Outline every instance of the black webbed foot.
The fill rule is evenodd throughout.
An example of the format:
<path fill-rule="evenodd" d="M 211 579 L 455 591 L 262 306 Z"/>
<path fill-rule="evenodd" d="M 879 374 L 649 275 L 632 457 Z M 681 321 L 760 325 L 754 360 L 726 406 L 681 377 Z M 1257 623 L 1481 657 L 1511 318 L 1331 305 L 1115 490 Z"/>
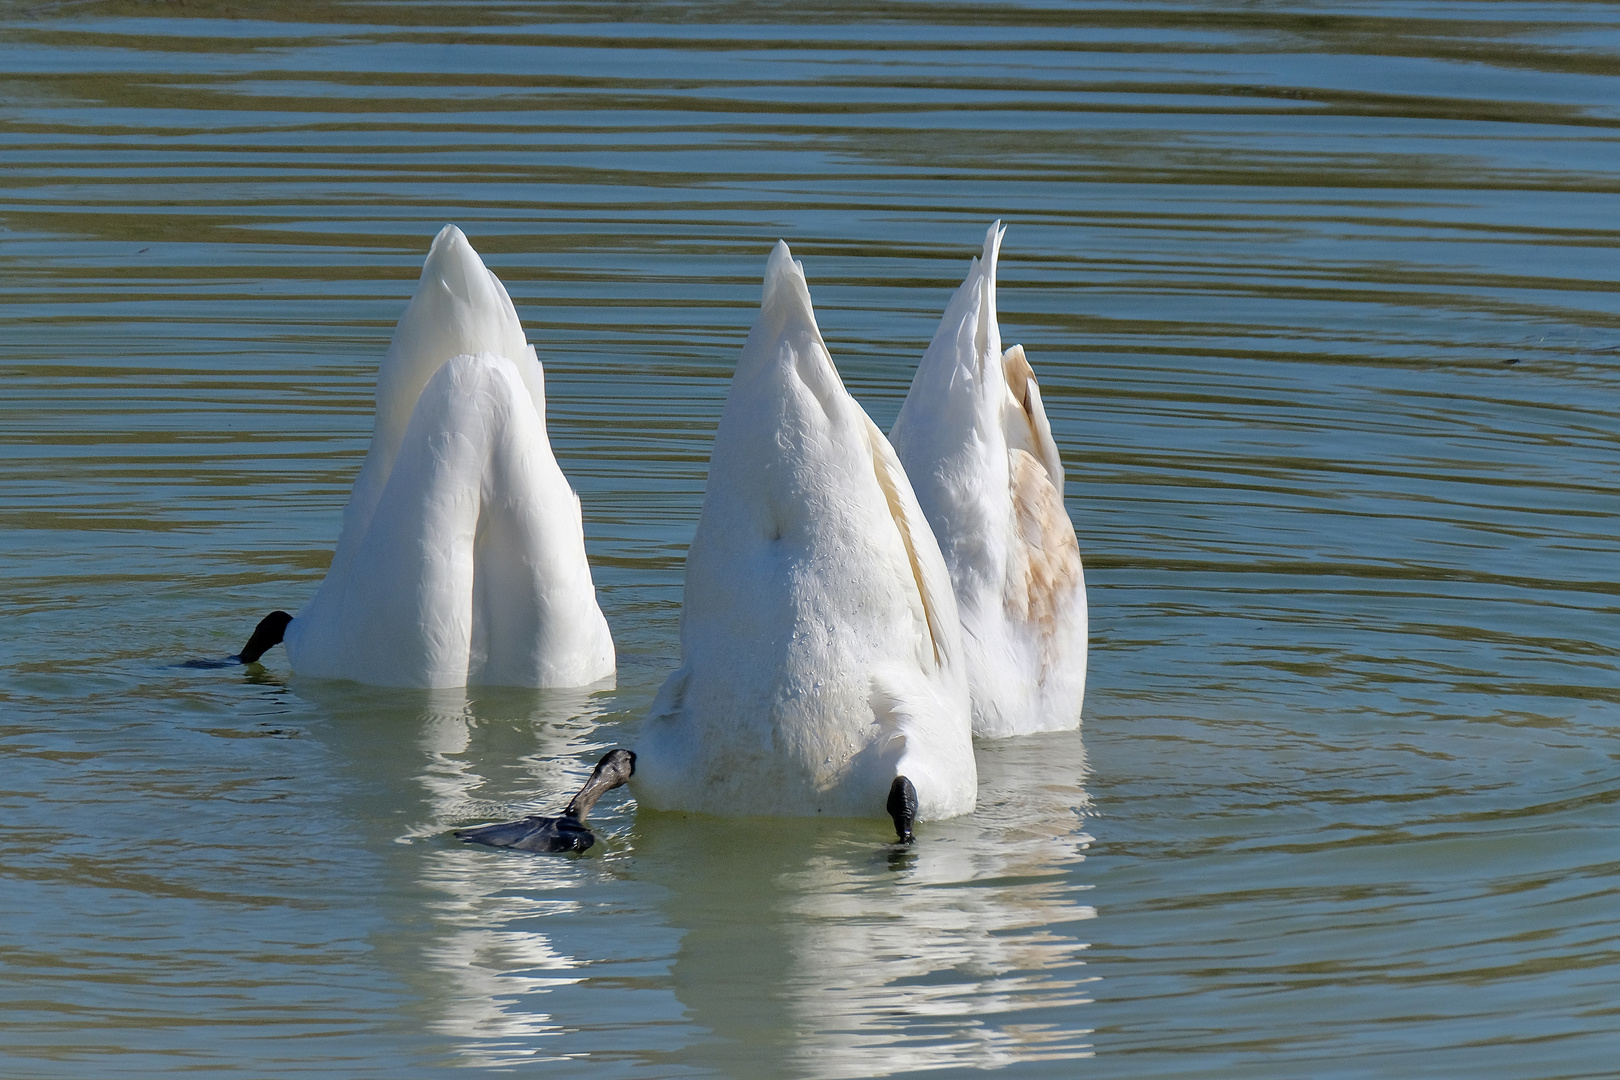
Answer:
<path fill-rule="evenodd" d="M 565 814 L 559 817 L 530 816 L 520 820 L 455 830 L 452 834 L 462 840 L 511 849 L 547 853 L 585 852 L 596 841 L 591 830 L 576 818 Z"/>
<path fill-rule="evenodd" d="M 902 775 L 896 777 L 891 786 L 886 805 L 887 811 L 893 820 L 900 844 L 908 845 L 913 843 L 915 839 L 912 828 L 915 820 L 918 804 L 918 797 L 914 786 L 908 778 Z"/>
<path fill-rule="evenodd" d="M 552 817 L 533 815 L 520 820 L 454 830 L 452 834 L 463 840 L 491 846 L 546 853 L 584 852 L 595 843 L 594 835 L 584 822 L 589 811 L 603 794 L 627 782 L 634 773 L 635 756 L 633 752 L 616 747 L 601 758 L 589 780 L 571 800 L 560 816 Z"/>
<path fill-rule="evenodd" d="M 286 628 L 293 618 L 288 612 L 277 610 L 264 617 L 258 624 L 241 652 L 235 659 L 244 664 L 257 662 L 271 647 L 282 642 Z"/>

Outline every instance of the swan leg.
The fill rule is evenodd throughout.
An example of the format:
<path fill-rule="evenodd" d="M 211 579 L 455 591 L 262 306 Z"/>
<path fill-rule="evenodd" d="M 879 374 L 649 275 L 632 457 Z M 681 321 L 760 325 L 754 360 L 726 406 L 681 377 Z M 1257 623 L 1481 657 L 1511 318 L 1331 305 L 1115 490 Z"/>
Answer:
<path fill-rule="evenodd" d="M 286 628 L 292 620 L 292 616 L 285 611 L 277 610 L 264 617 L 258 624 L 237 658 L 244 664 L 257 662 L 271 647 L 282 642 Z"/>
<path fill-rule="evenodd" d="M 918 797 L 914 786 L 908 778 L 902 775 L 896 777 L 891 786 L 886 805 L 886 809 L 893 820 L 900 844 L 912 844 L 915 838 L 912 829 L 918 806 Z"/>
<path fill-rule="evenodd" d="M 603 794 L 626 783 L 633 776 L 636 758 L 634 752 L 621 748 L 612 749 L 600 759 L 588 781 L 570 801 L 563 814 L 583 823 L 589 811 Z"/>
<path fill-rule="evenodd" d="M 630 751 L 616 747 L 601 758 L 590 778 L 558 817 L 532 816 L 520 820 L 453 830 L 453 835 L 463 840 L 491 846 L 546 853 L 584 852 L 595 843 L 594 835 L 584 823 L 586 815 L 603 794 L 626 783 L 634 773 L 635 755 Z"/>
<path fill-rule="evenodd" d="M 453 835 L 460 839 L 490 846 L 545 853 L 583 852 L 595 844 L 594 834 L 585 826 L 572 817 L 565 815 L 560 817 L 531 816 L 520 820 L 453 830 Z"/>

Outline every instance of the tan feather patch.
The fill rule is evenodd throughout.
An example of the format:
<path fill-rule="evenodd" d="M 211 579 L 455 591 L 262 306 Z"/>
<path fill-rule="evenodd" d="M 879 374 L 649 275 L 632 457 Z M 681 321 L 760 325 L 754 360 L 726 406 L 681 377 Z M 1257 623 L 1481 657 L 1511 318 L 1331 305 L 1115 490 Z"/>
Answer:
<path fill-rule="evenodd" d="M 1021 345 L 1016 345 L 1006 350 L 1002 358 L 1005 378 L 1012 397 L 1021 405 L 1027 416 L 1031 413 L 1031 405 L 1028 394 L 1028 383 L 1034 379 L 1033 370 Z"/>
<path fill-rule="evenodd" d="M 1009 447 L 1027 451 L 1043 464 L 1060 500 L 1064 484 L 1064 469 L 1045 412 L 1038 381 L 1021 345 L 1014 345 L 1003 354 L 1002 363 L 1011 406 L 1003 409 L 1002 427 Z"/>
<path fill-rule="evenodd" d="M 1009 615 L 1037 626 L 1048 640 L 1056 631 L 1057 622 L 1065 605 L 1064 600 L 1082 579 L 1082 565 L 1075 531 L 1059 496 L 1048 477 L 1046 468 L 1026 450 L 1012 449 L 1009 454 L 1013 506 L 1021 542 L 1011 554 L 1005 601 Z"/>

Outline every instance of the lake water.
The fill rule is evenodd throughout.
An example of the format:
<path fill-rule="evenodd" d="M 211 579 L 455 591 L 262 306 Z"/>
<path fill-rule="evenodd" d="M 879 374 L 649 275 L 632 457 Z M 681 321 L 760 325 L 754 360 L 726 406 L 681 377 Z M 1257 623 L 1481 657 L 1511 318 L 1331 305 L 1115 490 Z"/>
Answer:
<path fill-rule="evenodd" d="M 441 1076 L 481 1070 L 595 1078 L 957 1076 L 995 1066 L 1016 1077 L 1610 1077 L 1620 1068 L 1620 5 L 1609 3 L 801 3 L 92 3 L 0 2 L 0 1076 Z M 1001 327 L 1030 351 L 1069 474 L 1067 500 L 1087 563 L 1094 640 L 1082 732 L 981 744 L 978 813 L 925 827 L 914 853 L 891 859 L 886 822 L 722 821 L 638 812 L 624 791 L 603 801 L 599 848 L 577 860 L 462 848 L 448 828 L 558 806 L 606 746 L 628 743 L 676 654 L 682 572 L 720 405 L 778 236 L 804 261 L 827 341 L 851 391 L 887 429 L 946 299 L 994 218 L 1004 219 Z M 547 368 L 552 440 L 584 507 L 589 554 L 621 659 L 615 691 L 403 693 L 298 680 L 278 649 L 264 670 L 184 666 L 236 651 L 263 612 L 305 603 L 323 574 L 369 433 L 374 372 L 434 232 L 458 223 L 507 285 Z"/>

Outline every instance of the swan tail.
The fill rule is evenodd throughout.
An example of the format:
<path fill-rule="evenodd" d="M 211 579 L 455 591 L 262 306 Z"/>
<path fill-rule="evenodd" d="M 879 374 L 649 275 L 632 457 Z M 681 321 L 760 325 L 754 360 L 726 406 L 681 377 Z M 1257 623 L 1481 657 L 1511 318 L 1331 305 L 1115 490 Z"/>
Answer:
<path fill-rule="evenodd" d="M 905 776 L 914 786 L 917 799 L 916 820 L 937 820 L 971 812 L 976 801 L 977 777 L 971 742 L 971 722 L 965 683 L 957 679 L 945 681 L 920 677 L 917 673 L 890 668 L 873 672 L 870 699 L 879 734 L 873 745 L 881 765 L 881 789 L 887 789 L 896 777 Z"/>
<path fill-rule="evenodd" d="M 1001 353 L 1001 341 L 997 316 L 996 284 L 999 249 L 1006 230 L 998 219 L 987 230 L 981 255 L 973 264 L 964 286 L 972 285 L 979 291 L 979 302 L 974 323 L 973 344 L 974 358 L 981 378 L 988 378 L 998 369 L 997 360 Z"/>
<path fill-rule="evenodd" d="M 1001 402 L 1002 370 L 999 326 L 997 321 L 995 275 L 1003 229 L 999 221 L 989 226 L 981 255 L 972 259 L 967 275 L 951 297 L 918 367 L 890 436 L 905 462 L 914 465 L 934 465 L 959 455 L 975 431 L 994 419 L 992 409 Z"/>
<path fill-rule="evenodd" d="M 355 556 L 355 540 L 366 532 L 392 472 L 413 413 L 428 382 L 451 357 L 488 353 L 503 356 L 517 364 L 535 408 L 543 417 L 545 408 L 543 374 L 505 287 L 487 268 L 460 228 L 447 224 L 433 240 L 416 288 L 399 321 L 378 371 L 375 395 L 376 410 L 371 442 L 346 508 L 332 568 L 341 573 Z"/>
<path fill-rule="evenodd" d="M 851 403 L 817 323 L 802 263 L 794 259 L 786 243 L 778 240 L 767 262 L 761 307 L 748 336 L 733 379 L 734 386 L 742 386 L 773 371 L 796 377 L 829 417 L 841 416 Z"/>

